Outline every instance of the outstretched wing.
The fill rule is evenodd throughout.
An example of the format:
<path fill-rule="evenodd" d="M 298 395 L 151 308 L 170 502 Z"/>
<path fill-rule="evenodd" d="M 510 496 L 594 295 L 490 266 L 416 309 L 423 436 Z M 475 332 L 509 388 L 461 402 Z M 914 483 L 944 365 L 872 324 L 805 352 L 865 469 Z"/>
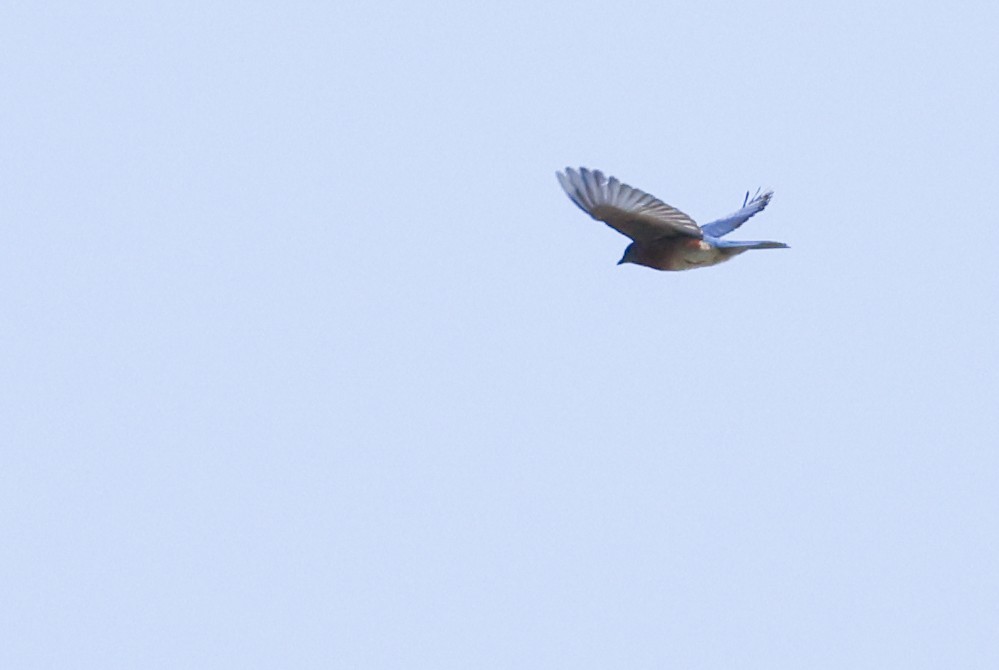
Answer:
<path fill-rule="evenodd" d="M 725 217 L 702 226 L 704 233 L 713 237 L 721 237 L 735 230 L 751 217 L 764 209 L 770 201 L 773 195 L 773 191 L 767 191 L 761 194 L 759 189 L 751 201 L 749 197 L 749 192 L 747 191 L 743 207 L 739 210 Z"/>
<path fill-rule="evenodd" d="M 600 172 L 581 168 L 577 171 L 567 167 L 564 173 L 556 173 L 561 185 L 571 200 L 584 211 L 635 241 L 643 243 L 666 237 L 686 236 L 699 239 L 703 236 L 701 230 L 691 218 L 682 212 L 646 193 L 622 183 L 612 176 L 609 180 Z"/>

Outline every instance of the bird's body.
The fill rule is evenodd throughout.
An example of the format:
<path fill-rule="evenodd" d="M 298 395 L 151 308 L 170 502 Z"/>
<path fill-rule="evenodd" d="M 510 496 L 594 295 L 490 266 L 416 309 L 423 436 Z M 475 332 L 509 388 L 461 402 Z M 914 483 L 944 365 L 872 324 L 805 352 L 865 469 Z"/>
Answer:
<path fill-rule="evenodd" d="M 633 240 L 619 263 L 632 263 L 663 271 L 679 271 L 715 265 L 751 249 L 786 248 L 785 244 L 777 242 L 745 242 L 724 240 L 723 236 L 736 229 L 752 216 L 766 207 L 772 195 L 769 191 L 750 200 L 747 193 L 742 209 L 724 218 L 700 227 L 687 215 L 648 194 L 622 183 L 613 177 L 607 180 L 601 172 L 580 168 L 578 172 L 570 167 L 557 174 L 562 187 L 575 204 L 596 219 L 602 221 Z"/>
<path fill-rule="evenodd" d="M 647 244 L 632 243 L 627 262 L 633 263 L 664 271 L 679 271 L 715 265 L 731 258 L 746 249 L 724 249 L 716 246 L 705 240 L 683 236 L 666 238 Z"/>

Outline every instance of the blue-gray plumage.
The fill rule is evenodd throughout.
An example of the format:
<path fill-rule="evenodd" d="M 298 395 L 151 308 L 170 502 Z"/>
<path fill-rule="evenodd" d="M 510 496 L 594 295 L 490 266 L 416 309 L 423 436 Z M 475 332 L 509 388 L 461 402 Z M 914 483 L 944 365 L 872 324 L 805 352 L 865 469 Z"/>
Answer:
<path fill-rule="evenodd" d="M 606 178 L 600 171 L 566 168 L 565 173 L 557 172 L 559 182 L 571 200 L 594 219 L 600 220 L 633 240 L 618 263 L 632 263 L 660 270 L 679 271 L 718 264 L 751 249 L 787 248 L 786 244 L 770 241 L 733 241 L 721 239 L 766 207 L 772 196 L 772 192 L 757 193 L 750 200 L 748 191 L 741 209 L 725 217 L 701 226 L 684 213 L 646 193 L 622 183 L 614 177 Z"/>

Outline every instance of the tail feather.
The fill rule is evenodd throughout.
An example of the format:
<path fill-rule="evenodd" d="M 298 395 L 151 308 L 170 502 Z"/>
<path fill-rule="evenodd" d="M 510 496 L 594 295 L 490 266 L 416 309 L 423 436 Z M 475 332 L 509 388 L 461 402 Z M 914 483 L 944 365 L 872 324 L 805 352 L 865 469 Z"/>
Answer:
<path fill-rule="evenodd" d="M 787 244 L 774 241 L 734 241 L 719 239 L 713 242 L 720 248 L 756 249 L 790 248 Z"/>

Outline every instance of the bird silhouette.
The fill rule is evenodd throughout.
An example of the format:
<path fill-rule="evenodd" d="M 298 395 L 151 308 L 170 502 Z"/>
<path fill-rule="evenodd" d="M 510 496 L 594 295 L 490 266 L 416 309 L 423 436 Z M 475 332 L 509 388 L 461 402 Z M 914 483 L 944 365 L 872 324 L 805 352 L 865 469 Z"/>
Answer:
<path fill-rule="evenodd" d="M 613 177 L 607 178 L 598 170 L 566 168 L 564 173 L 556 173 L 562 187 L 571 200 L 586 213 L 633 240 L 617 265 L 631 263 L 665 271 L 679 271 L 715 265 L 751 249 L 787 248 L 787 244 L 771 241 L 730 241 L 722 238 L 766 207 L 773 195 L 772 191 L 757 192 L 751 200 L 747 191 L 742 208 L 725 217 L 701 226 L 686 214 L 649 194 L 621 182 Z"/>

